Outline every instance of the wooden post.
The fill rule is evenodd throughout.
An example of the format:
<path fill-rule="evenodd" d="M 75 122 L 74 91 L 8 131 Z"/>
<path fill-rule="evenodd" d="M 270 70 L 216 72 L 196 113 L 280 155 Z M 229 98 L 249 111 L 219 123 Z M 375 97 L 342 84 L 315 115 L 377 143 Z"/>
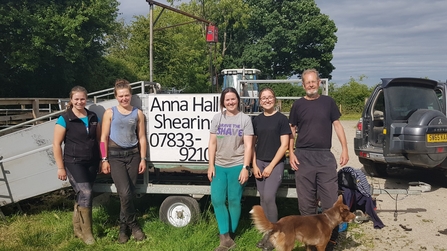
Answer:
<path fill-rule="evenodd" d="M 32 103 L 32 109 L 33 117 L 34 119 L 39 117 L 40 116 L 39 107 L 39 99 L 34 99 Z"/>

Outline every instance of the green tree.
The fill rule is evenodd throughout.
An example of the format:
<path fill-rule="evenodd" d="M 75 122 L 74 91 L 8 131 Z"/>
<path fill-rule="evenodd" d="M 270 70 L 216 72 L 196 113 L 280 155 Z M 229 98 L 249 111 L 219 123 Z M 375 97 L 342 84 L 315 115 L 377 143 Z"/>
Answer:
<path fill-rule="evenodd" d="M 118 2 L 114 0 L 88 0 L 84 1 L 70 0 L 61 1 L 31 0 L 18 1 L 12 0 L 6 0 L 0 6 L 0 52 L 0 81 L 2 85 L 0 89 L 0 96 L 13 96 L 17 97 L 34 96 L 66 96 L 71 86 L 79 84 L 88 87 L 92 84 L 91 77 L 97 72 L 98 68 L 103 62 L 101 58 L 106 47 L 104 38 L 105 34 L 113 32 L 117 15 Z"/>
<path fill-rule="evenodd" d="M 358 80 L 351 77 L 348 83 L 344 84 L 340 88 L 336 88 L 330 95 L 333 97 L 337 104 L 341 106 L 342 113 L 361 113 L 365 104 L 365 99 L 369 97 L 372 90 L 365 84 L 361 83 L 365 77 L 363 74 Z"/>
<path fill-rule="evenodd" d="M 302 97 L 305 95 L 305 91 L 301 84 L 293 83 L 282 83 L 278 84 L 272 83 L 270 84 L 262 84 L 260 85 L 260 89 L 267 87 L 271 88 L 275 93 L 276 97 Z M 290 99 L 286 99 L 279 101 L 281 104 L 281 111 L 284 112 L 289 112 L 291 108 L 293 103 L 296 100 Z"/>
<path fill-rule="evenodd" d="M 227 55 L 224 59 L 224 65 L 234 65 L 258 68 L 268 77 L 273 79 L 289 77 L 295 75 L 300 75 L 305 68 L 316 68 L 321 73 L 321 77 L 329 78 L 334 67 L 331 62 L 333 57 L 332 53 L 337 39 L 335 34 L 337 30 L 335 24 L 327 15 L 321 14 L 319 9 L 313 0 L 292 0 L 278 1 L 274 3 L 266 0 L 247 0 L 250 12 L 248 28 L 240 27 L 234 31 L 230 37 L 234 38 L 233 46 L 228 46 Z"/>
<path fill-rule="evenodd" d="M 219 36 L 219 45 L 218 43 L 219 55 L 222 58 L 227 57 L 227 50 L 231 47 L 245 46 L 236 44 L 237 40 L 234 40 L 235 34 L 242 33 L 248 29 L 248 24 L 251 13 L 249 6 L 245 1 L 239 0 L 194 0 L 196 1 L 191 1 L 190 8 L 194 12 L 218 26 Z M 216 71 L 222 70 L 222 60 L 216 60 L 215 63 Z M 224 68 L 240 68 L 241 66 L 228 65 Z"/>
<path fill-rule="evenodd" d="M 211 84 L 209 70 L 209 47 L 205 40 L 205 30 L 203 25 L 197 23 L 175 26 L 178 24 L 186 23 L 192 21 L 192 18 L 170 11 L 164 11 L 160 16 L 161 8 L 154 7 L 154 16 L 159 17 L 154 25 L 153 44 L 153 81 L 161 84 L 163 88 L 168 89 L 173 88 L 187 92 L 209 92 Z M 109 51 L 107 58 L 122 59 L 129 69 L 136 75 L 139 80 L 150 80 L 149 63 L 149 39 L 150 35 L 149 26 L 149 17 L 145 16 L 138 16 L 128 27 L 124 27 L 121 38 L 114 38 L 114 45 Z"/>

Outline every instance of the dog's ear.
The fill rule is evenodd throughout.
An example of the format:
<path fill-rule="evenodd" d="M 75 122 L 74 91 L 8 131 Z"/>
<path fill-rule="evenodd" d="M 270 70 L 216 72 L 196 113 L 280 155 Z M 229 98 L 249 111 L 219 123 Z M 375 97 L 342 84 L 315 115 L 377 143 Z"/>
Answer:
<path fill-rule="evenodd" d="M 343 204 L 343 196 L 341 195 L 339 195 L 337 200 L 335 204 Z"/>
<path fill-rule="evenodd" d="M 255 212 L 253 211 L 260 210 L 259 208 L 263 209 L 262 208 L 262 207 L 258 205 L 254 205 L 250 211 L 249 213 L 252 214 Z"/>

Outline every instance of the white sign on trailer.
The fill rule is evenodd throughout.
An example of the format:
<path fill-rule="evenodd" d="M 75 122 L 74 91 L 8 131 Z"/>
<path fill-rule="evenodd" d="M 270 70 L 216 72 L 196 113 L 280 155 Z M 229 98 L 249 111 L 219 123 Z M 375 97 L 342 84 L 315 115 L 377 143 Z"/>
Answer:
<path fill-rule="evenodd" d="M 157 94 L 148 96 L 149 113 L 147 114 L 148 118 L 148 140 L 151 162 L 193 162 L 195 163 L 208 161 L 208 148 L 209 132 L 213 115 L 220 111 L 219 98 L 219 94 L 181 94 L 177 95 L 169 94 Z"/>

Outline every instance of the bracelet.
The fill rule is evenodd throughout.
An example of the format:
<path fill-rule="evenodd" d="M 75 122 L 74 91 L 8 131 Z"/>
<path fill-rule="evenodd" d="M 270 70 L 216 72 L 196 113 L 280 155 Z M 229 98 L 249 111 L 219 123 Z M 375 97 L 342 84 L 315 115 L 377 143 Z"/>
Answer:
<path fill-rule="evenodd" d="M 148 158 L 146 157 L 141 157 L 141 161 L 142 160 L 148 161 Z"/>
<path fill-rule="evenodd" d="M 101 160 L 101 162 L 105 162 L 109 160 L 108 159 L 107 157 L 103 157 Z"/>

